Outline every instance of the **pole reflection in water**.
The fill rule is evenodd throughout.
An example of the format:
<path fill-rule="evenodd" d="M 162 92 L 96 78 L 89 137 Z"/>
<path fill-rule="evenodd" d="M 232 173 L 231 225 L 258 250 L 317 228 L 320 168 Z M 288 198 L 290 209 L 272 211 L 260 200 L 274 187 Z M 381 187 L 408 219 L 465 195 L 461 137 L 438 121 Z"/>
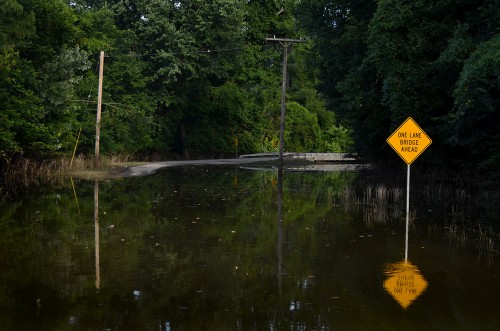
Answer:
<path fill-rule="evenodd" d="M 403 309 L 407 309 L 425 290 L 428 284 L 416 266 L 409 262 L 408 257 L 408 232 L 406 229 L 405 248 L 405 260 L 395 263 L 386 263 L 384 272 L 387 277 L 383 284 L 386 291 L 400 304 Z"/>
<path fill-rule="evenodd" d="M 277 250 L 278 266 L 277 270 L 278 284 L 278 292 L 281 299 L 282 289 L 283 267 L 283 254 L 282 250 L 283 244 L 282 214 L 283 214 L 282 210 L 283 192 L 282 186 L 283 176 L 283 165 L 279 163 L 278 170 L 277 195 L 278 212 L 277 221 L 277 229 L 278 235 Z"/>
<path fill-rule="evenodd" d="M 73 193 L 75 200 L 78 212 L 80 215 L 80 210 L 79 206 L 78 199 L 75 188 L 74 182 L 72 177 L 70 177 L 70 179 L 72 187 Z"/>
<path fill-rule="evenodd" d="M 100 287 L 100 262 L 99 257 L 100 259 L 99 244 L 99 206 L 98 208 L 99 202 L 99 184 L 97 180 L 94 181 L 94 211 L 95 233 L 95 272 L 96 274 L 95 285 L 98 290 Z"/>

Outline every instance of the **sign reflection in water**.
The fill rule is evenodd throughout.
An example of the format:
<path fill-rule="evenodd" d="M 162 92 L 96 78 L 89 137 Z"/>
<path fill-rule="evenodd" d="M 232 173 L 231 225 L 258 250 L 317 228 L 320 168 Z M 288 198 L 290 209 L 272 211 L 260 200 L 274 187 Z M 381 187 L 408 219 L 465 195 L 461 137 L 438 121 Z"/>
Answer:
<path fill-rule="evenodd" d="M 408 261 L 408 232 L 406 232 L 405 245 L 405 259 L 399 262 L 386 264 L 384 273 L 388 278 L 384 281 L 383 285 L 386 291 L 400 304 L 403 309 L 407 309 L 417 297 L 423 293 L 427 287 L 428 283 L 415 265 Z"/>
<path fill-rule="evenodd" d="M 386 265 L 385 273 L 388 277 L 384 282 L 383 286 L 388 293 L 405 309 L 409 307 L 414 300 L 424 292 L 427 287 L 427 282 L 423 277 L 416 266 L 406 260 L 396 263 Z"/>

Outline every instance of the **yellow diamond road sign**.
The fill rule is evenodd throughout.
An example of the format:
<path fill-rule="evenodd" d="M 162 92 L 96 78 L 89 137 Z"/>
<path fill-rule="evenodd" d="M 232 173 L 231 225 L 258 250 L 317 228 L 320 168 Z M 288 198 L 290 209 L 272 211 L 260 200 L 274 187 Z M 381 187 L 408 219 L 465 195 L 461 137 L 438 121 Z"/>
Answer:
<path fill-rule="evenodd" d="M 391 135 L 386 141 L 398 154 L 407 164 L 410 164 L 433 142 L 411 117 L 409 117 Z"/>

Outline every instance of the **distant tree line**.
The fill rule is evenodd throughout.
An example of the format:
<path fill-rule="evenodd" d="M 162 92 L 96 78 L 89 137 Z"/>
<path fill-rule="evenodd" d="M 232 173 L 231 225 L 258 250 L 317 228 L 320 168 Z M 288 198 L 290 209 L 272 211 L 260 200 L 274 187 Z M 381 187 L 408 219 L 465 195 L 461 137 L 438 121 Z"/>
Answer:
<path fill-rule="evenodd" d="M 99 51 L 105 52 L 101 146 L 101 154 L 194 158 L 276 150 L 278 140 L 283 46 L 265 41 L 270 36 L 307 39 L 307 43 L 294 45 L 290 52 L 287 83 L 287 117 L 285 139 L 285 150 L 327 152 L 354 151 L 373 159 L 396 157 L 384 140 L 409 115 L 433 138 L 433 145 L 426 153 L 426 160 L 432 164 L 453 165 L 462 164 L 493 169 L 500 164 L 500 122 L 498 106 L 500 61 L 500 5 L 498 0 L 424 0 L 408 1 L 386 0 L 271 0 L 177 0 L 4 0 L 0 4 L 0 157 L 4 161 L 20 156 L 39 158 L 70 156 L 80 133 L 77 153 L 92 155 L 94 145 Z"/>
<path fill-rule="evenodd" d="M 44 157 L 71 154 L 81 127 L 78 153 L 92 154 L 95 134 L 98 56 L 101 50 L 105 51 L 101 148 L 103 154 L 161 155 L 177 155 L 184 158 L 228 154 L 276 150 L 279 128 L 282 46 L 266 44 L 265 38 L 272 35 L 296 37 L 300 34 L 294 17 L 295 1 L 239 1 L 217 0 L 212 1 L 120 0 L 97 1 L 29 0 L 8 0 L 1 5 L 0 37 L 2 41 L 0 75 L 1 93 L 0 156 L 5 159 L 17 155 Z M 318 72 L 305 61 L 311 52 L 309 45 L 293 49 L 290 58 L 289 96 L 290 120 L 287 126 L 287 149 L 301 151 L 340 151 L 348 149 L 352 142 L 349 130 L 337 123 L 333 111 L 329 110 L 316 89 Z"/>

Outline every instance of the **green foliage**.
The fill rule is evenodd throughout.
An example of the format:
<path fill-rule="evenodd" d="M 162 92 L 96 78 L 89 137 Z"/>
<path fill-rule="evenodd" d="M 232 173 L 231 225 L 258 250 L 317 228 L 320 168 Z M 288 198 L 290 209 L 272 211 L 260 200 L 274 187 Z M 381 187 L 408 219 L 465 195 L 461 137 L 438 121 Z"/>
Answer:
<path fill-rule="evenodd" d="M 42 110 L 39 104 L 39 99 L 34 92 L 35 78 L 35 72 L 27 62 L 19 57 L 18 53 L 11 49 L 4 49 L 1 55 L 0 80 L 0 156 L 3 158 L 8 158 L 16 153 L 41 153 L 49 143 L 43 133 L 48 131 L 42 120 Z"/>
<path fill-rule="evenodd" d="M 211 87 L 216 87 L 224 83 L 236 68 L 235 55 L 241 42 L 242 32 L 239 27 L 242 17 L 241 4 L 220 0 L 208 3 L 203 1 L 195 1 L 183 3 L 171 3 L 163 1 L 153 1 L 147 8 L 140 25 L 140 35 L 148 52 L 152 53 L 148 71 L 152 78 L 151 87 L 157 101 L 158 112 L 167 114 L 173 119 L 171 131 L 177 131 L 177 152 L 188 158 L 190 146 L 196 148 L 200 140 L 196 132 L 197 127 L 209 134 L 208 138 L 213 140 L 205 147 L 212 146 L 225 150 L 224 137 L 212 136 L 216 131 L 210 131 L 213 127 L 206 115 L 212 112 L 202 109 L 207 96 L 211 93 Z M 221 47 L 230 49 L 235 48 L 235 52 L 219 51 Z"/>
<path fill-rule="evenodd" d="M 195 153 L 231 153 L 235 151 L 234 137 L 238 138 L 239 151 L 251 150 L 251 142 L 256 139 L 252 136 L 252 116 L 249 108 L 248 95 L 243 91 L 233 82 L 226 82 L 225 84 L 216 87 L 212 87 L 202 102 L 196 117 L 190 119 L 193 134 L 188 138 L 188 144 Z"/>
<path fill-rule="evenodd" d="M 18 0 L 3 0 L 0 4 L 0 44 L 2 47 L 11 46 L 22 40 L 32 36 L 35 32 L 35 16 L 30 7 L 32 1 L 26 0 L 16 1 Z"/>
<path fill-rule="evenodd" d="M 420 0 L 416 1 L 374 0 L 355 2 L 344 0 L 231 1 L 95 0 L 6 0 L 0 6 L 0 25 L 1 143 L 1 154 L 5 159 L 18 152 L 36 157 L 70 153 L 77 133 L 82 128 L 78 152 L 93 153 L 98 54 L 105 51 L 101 145 L 104 154 L 146 154 L 155 153 L 185 157 L 215 156 L 235 153 L 237 137 L 239 152 L 273 151 L 278 140 L 283 46 L 277 43 L 265 43 L 265 37 L 307 38 L 308 43 L 292 45 L 289 52 L 287 86 L 286 150 L 291 151 L 356 151 L 373 159 L 395 156 L 384 140 L 406 117 L 412 116 L 435 141 L 422 160 L 437 164 L 469 164 L 494 169 L 499 158 L 498 95 L 498 24 L 500 9 L 494 0 Z"/>
<path fill-rule="evenodd" d="M 377 76 L 381 81 L 382 102 L 390 116 L 393 129 L 406 117 L 413 116 L 442 147 L 428 153 L 437 161 L 443 162 L 443 158 L 456 158 L 455 148 L 460 146 L 470 153 L 467 157 L 458 157 L 458 159 L 478 160 L 488 156 L 476 146 L 489 142 L 489 137 L 498 133 L 495 114 L 491 117 L 482 117 L 481 113 L 493 112 L 495 102 L 488 98 L 498 87 L 494 77 L 498 77 L 498 68 L 493 67 L 494 57 L 498 63 L 498 51 L 491 51 L 495 46 L 476 46 L 478 40 L 485 38 L 489 39 L 487 31 L 476 31 L 472 26 L 481 15 L 481 7 L 466 1 L 447 1 L 443 0 L 431 4 L 429 0 L 409 3 L 390 1 L 381 1 L 370 25 L 368 43 L 370 48 L 369 61 L 375 65 Z M 471 109 L 473 103 L 480 101 L 482 110 L 462 121 L 457 120 L 466 109 Z M 489 72 L 482 75 L 485 79 L 480 78 L 467 82 L 472 72 L 474 76 L 481 77 L 480 72 Z M 486 92 L 481 96 L 465 92 L 470 88 L 472 92 L 480 90 Z M 468 17 L 460 17 L 462 11 L 469 12 Z M 498 9 L 491 12 L 493 17 L 498 16 Z M 484 53 L 483 62 L 478 53 Z M 478 52 L 472 51 L 477 47 Z"/>
<path fill-rule="evenodd" d="M 455 85 L 454 94 L 454 109 L 448 116 L 450 122 L 454 124 L 455 130 L 451 137 L 452 143 L 468 146 L 475 146 L 471 150 L 472 155 L 478 158 L 482 158 L 492 166 L 496 166 L 500 157 L 500 114 L 499 110 L 500 102 L 498 97 L 500 90 L 500 34 L 496 34 L 492 39 L 480 43 L 466 60 L 459 78 Z"/>
<path fill-rule="evenodd" d="M 273 35 L 294 38 L 304 37 L 296 18 L 297 0 L 236 2 L 227 0 L 205 1 L 127 1 L 122 0 L 100 1 L 81 0 L 66 2 L 62 0 L 8 0 L 0 9 L 7 14 L 0 22 L 0 37 L 15 44 L 2 50 L 2 84 L 4 93 L 2 119 L 2 155 L 7 157 L 13 153 L 24 153 L 28 156 L 50 156 L 72 152 L 78 131 L 82 128 L 77 153 L 92 153 L 94 144 L 98 57 L 100 50 L 105 52 L 102 117 L 101 122 L 101 153 L 106 154 L 130 154 L 145 155 L 156 152 L 198 157 L 231 154 L 238 148 L 239 153 L 275 150 L 279 127 L 282 48 L 279 44 L 266 44 L 265 38 Z M 339 150 L 348 146 L 342 141 L 348 132 L 337 127 L 334 114 L 317 91 L 319 70 L 315 67 L 313 47 L 302 45 L 292 50 L 289 62 L 288 101 L 304 105 L 307 112 L 291 112 L 290 124 L 296 134 L 290 148 L 326 150 Z"/>
<path fill-rule="evenodd" d="M 304 26 L 314 38 L 318 55 L 325 69 L 320 76 L 319 88 L 328 106 L 334 109 L 341 124 L 351 126 L 357 152 L 372 158 L 391 158 L 395 155 L 384 140 L 405 118 L 412 116 L 432 138 L 434 143 L 421 160 L 438 165 L 450 165 L 485 166 L 491 170 L 498 168 L 497 158 L 499 129 L 498 124 L 498 40 L 497 33 L 500 11 L 497 1 L 441 0 L 397 1 L 393 0 L 367 1 L 360 5 L 340 0 L 330 1 L 318 0 L 300 4 L 300 16 Z"/>
<path fill-rule="evenodd" d="M 82 73 L 89 69 L 87 55 L 75 43 L 78 36 L 78 28 L 74 25 L 77 16 L 61 1 L 27 1 L 30 11 L 26 19 L 33 15 L 33 28 L 36 28 L 36 33 L 11 34 L 20 38 L 11 40 L 13 44 L 1 50 L 2 64 L 1 71 L 2 99 L 1 103 L 2 115 L 2 143 L 0 153 L 5 158 L 17 153 L 33 157 L 54 155 L 69 149 L 73 143 L 75 108 L 67 103 L 75 97 L 75 89 L 81 78 Z M 2 27 L 9 30 L 14 27 L 2 25 Z"/>
<path fill-rule="evenodd" d="M 285 129 L 285 141 L 286 151 L 309 152 L 314 151 L 316 147 L 319 143 L 321 138 L 321 133 L 318 121 L 317 116 L 294 101 L 287 104 L 287 119 Z"/>
<path fill-rule="evenodd" d="M 289 102 L 287 105 L 287 110 L 285 130 L 285 140 L 284 144 L 287 151 L 306 152 L 340 152 L 349 150 L 352 143 L 349 130 L 341 126 L 339 127 L 333 125 L 333 119 L 329 118 L 330 126 L 322 128 L 318 121 L 318 117 L 315 113 L 310 111 L 306 108 L 295 102 Z"/>
<path fill-rule="evenodd" d="M 343 151 L 349 150 L 351 143 L 351 136 L 354 137 L 356 150 L 366 156 L 374 156 L 374 151 L 378 152 L 385 140 L 385 132 L 380 132 L 383 128 L 384 118 L 379 110 L 381 102 L 377 86 L 379 82 L 374 76 L 370 63 L 362 64 L 368 52 L 367 41 L 368 25 L 376 8 L 376 1 L 365 1 L 361 3 L 352 4 L 348 1 L 339 0 L 335 1 L 315 0 L 299 3 L 297 13 L 301 25 L 311 37 L 312 47 L 307 62 L 311 68 L 316 68 L 317 72 L 316 83 L 310 77 L 306 80 L 314 83 L 311 88 L 317 88 L 319 98 L 325 105 L 326 111 L 336 115 L 333 119 L 329 116 L 325 118 L 323 111 L 316 111 L 320 124 L 324 130 L 331 131 L 334 124 L 344 129 L 336 130 L 346 139 L 340 145 Z M 323 122 L 331 123 L 332 119 L 336 122 L 324 126 Z M 331 138 L 334 145 L 337 138 Z M 338 149 L 334 146 L 328 150 Z M 314 72 L 309 68 L 308 72 Z"/>

